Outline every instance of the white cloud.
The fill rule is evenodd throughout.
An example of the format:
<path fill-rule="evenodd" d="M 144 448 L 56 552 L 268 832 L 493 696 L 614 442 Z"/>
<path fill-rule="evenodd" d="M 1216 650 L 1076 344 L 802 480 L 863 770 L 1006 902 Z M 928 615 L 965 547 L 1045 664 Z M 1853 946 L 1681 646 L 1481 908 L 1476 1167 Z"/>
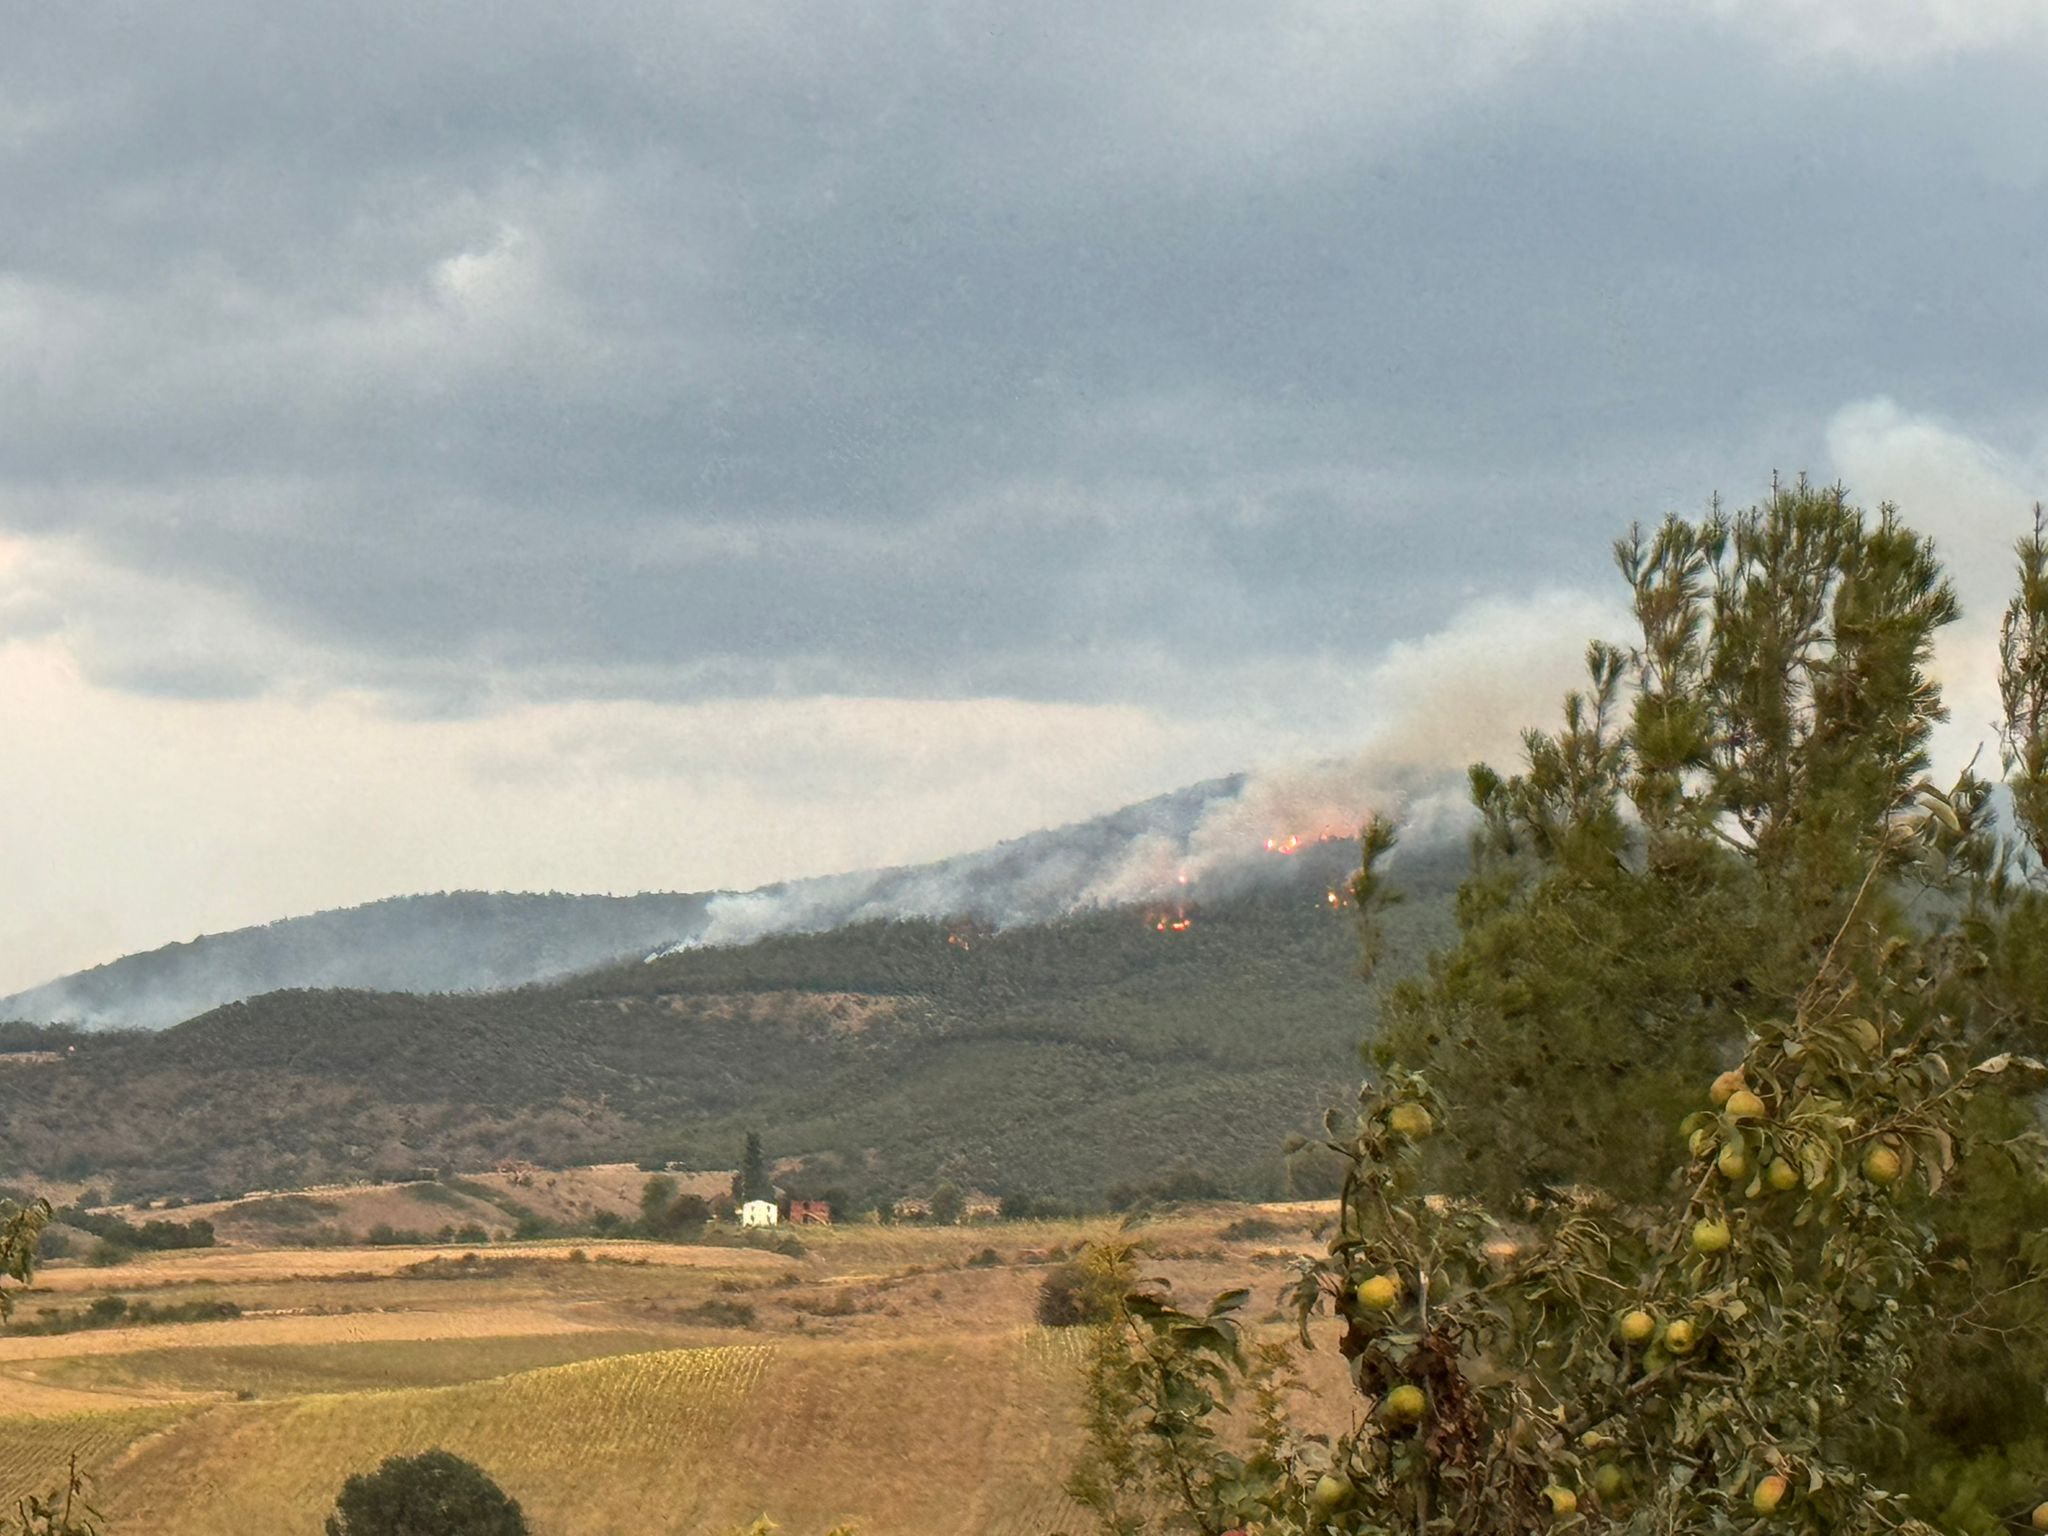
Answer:
<path fill-rule="evenodd" d="M 2013 588 L 2013 544 L 2030 530 L 2032 505 L 2048 496 L 2048 456 L 2003 451 L 1953 423 L 1909 411 L 1893 400 L 1882 398 L 1851 403 L 1837 412 L 1828 425 L 1828 451 L 1837 475 L 1862 505 L 1893 501 L 1908 524 L 1933 537 L 1954 578 L 1964 613 L 1941 640 L 1935 664 L 1954 718 L 1938 737 L 1937 766 L 1945 775 L 1958 771 L 1980 744 L 1988 749 L 1980 772 L 1995 765 L 1990 746 L 1997 712 L 1996 647 L 1999 623 Z"/>
<path fill-rule="evenodd" d="M 2039 48 L 2048 43 L 2048 7 L 2039 0 L 1704 0 L 1708 10 L 1795 54 L 1835 58 L 1880 70 L 1895 70 L 1942 58 L 1975 53 Z"/>

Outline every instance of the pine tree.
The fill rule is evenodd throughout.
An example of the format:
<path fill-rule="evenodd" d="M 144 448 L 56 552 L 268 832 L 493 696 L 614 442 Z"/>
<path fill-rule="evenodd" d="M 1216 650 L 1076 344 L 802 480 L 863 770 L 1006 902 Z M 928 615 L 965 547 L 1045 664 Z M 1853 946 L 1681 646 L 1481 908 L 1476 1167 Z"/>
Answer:
<path fill-rule="evenodd" d="M 1333 1333 L 1358 1396 L 1346 1431 L 1317 1436 L 1269 1414 L 1250 1440 L 1231 1428 L 1228 1403 L 1259 1386 L 1240 1292 L 1189 1313 L 1158 1287 L 1125 1299 L 1113 1372 L 1098 1373 L 1097 1466 L 1136 1454 L 1183 1528 L 1354 1536 L 1383 1531 L 1509 1533 L 1562 1524 L 1628 1532 L 1759 1529 L 1860 1532 L 1977 1528 L 2040 1496 L 2014 1486 L 1941 1487 L 1946 1506 L 1906 1497 L 1929 1380 L 2040 1321 L 2043 1256 L 2010 1219 L 2044 1191 L 2043 1145 L 2008 1089 L 2041 1069 L 2008 1051 L 2048 1036 L 2039 863 L 1998 833 L 1988 786 L 1969 772 L 1945 791 L 1926 780 L 1928 738 L 1943 709 L 1926 664 L 1957 604 L 1931 549 L 1887 508 L 1872 520 L 1839 494 L 1800 485 L 1752 511 L 1630 535 L 1617 549 L 1641 631 L 1630 647 L 1596 644 L 1558 732 L 1529 734 L 1523 772 L 1472 771 L 1481 822 L 1455 948 L 1392 998 L 1376 1077 L 1328 1132 L 1350 1168 L 1328 1253 L 1305 1264 L 1289 1295 L 1304 1344 Z M 2021 805 L 2048 698 L 2048 568 L 2038 531 L 2021 550 L 2021 595 L 2006 623 L 2004 759 Z M 1357 894 L 1370 911 L 1390 833 L 1369 834 Z M 1136 1532 L 1128 1481 L 1104 1528 Z"/>
<path fill-rule="evenodd" d="M 746 1137 L 741 1173 L 741 1197 L 743 1201 L 774 1199 L 774 1190 L 766 1168 L 761 1139 L 757 1132 L 749 1131 Z"/>

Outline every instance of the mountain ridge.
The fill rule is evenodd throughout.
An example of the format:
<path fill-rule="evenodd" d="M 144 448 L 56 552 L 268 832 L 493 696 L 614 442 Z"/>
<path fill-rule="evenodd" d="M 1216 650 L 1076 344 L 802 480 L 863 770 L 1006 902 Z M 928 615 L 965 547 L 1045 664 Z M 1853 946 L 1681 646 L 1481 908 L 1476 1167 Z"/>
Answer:
<path fill-rule="evenodd" d="M 1264 789 L 1273 781 L 1236 773 L 1191 784 L 1081 821 L 1035 831 L 939 860 L 772 883 L 747 891 L 653 892 L 627 896 L 465 891 L 409 895 L 280 919 L 138 952 L 0 998 L 0 1019 L 158 1030 L 225 1004 L 279 990 L 340 988 L 423 993 L 500 990 L 563 977 L 621 960 L 703 944 L 732 944 L 779 932 L 813 932 L 875 919 L 960 916 L 1008 927 L 1143 899 L 1171 886 L 1176 870 L 1198 867 L 1210 888 L 1227 888 L 1259 850 L 1241 821 L 1276 831 L 1327 834 L 1336 823 L 1320 804 L 1303 810 Z M 1362 795 L 1344 815 L 1349 833 L 1370 809 Z"/>
<path fill-rule="evenodd" d="M 776 1154 L 802 1157 L 809 1183 L 905 1194 L 944 1176 L 990 1189 L 1095 1199 L 1135 1168 L 1199 1167 L 1223 1184 L 1253 1193 L 1285 1187 L 1277 1148 L 1355 1086 L 1358 1042 L 1372 1031 L 1375 992 L 1358 984 L 1356 931 L 1340 892 L 1357 850 L 1335 840 L 1260 861 L 1256 876 L 1186 905 L 1106 907 L 997 931 L 973 920 L 881 919 L 626 962 L 564 980 L 490 993 L 277 992 L 225 1006 L 161 1032 L 82 1035 L 72 1051 L 0 1071 L 0 1150 L 8 1167 L 50 1180 L 102 1182 L 123 1194 L 202 1197 L 369 1178 L 423 1166 L 475 1170 L 511 1160 L 561 1164 L 653 1159 L 729 1167 L 747 1130 L 759 1130 Z M 1412 897 L 1388 911 L 1390 971 L 1410 970 L 1447 935 L 1460 858 L 1409 851 L 1397 881 Z"/>

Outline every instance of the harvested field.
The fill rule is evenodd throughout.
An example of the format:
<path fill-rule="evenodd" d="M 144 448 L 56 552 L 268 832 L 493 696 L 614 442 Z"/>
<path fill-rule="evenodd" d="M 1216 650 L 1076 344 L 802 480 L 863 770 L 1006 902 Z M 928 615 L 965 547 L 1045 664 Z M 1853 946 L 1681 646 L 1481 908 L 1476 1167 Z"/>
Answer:
<path fill-rule="evenodd" d="M 1102 1220 L 934 1227 L 866 1225 L 805 1229 L 800 1259 L 753 1249 L 608 1242 L 342 1249 L 222 1248 L 156 1254 L 106 1269 L 71 1263 L 43 1270 L 21 1310 L 24 1322 L 100 1295 L 144 1296 L 161 1305 L 231 1299 L 240 1318 L 0 1338 L 0 1434 L 10 1448 L 8 1496 L 49 1481 L 74 1443 L 99 1475 L 112 1536 L 214 1536 L 233 1529 L 316 1536 L 342 1480 L 391 1454 L 439 1445 L 478 1461 L 526 1506 L 545 1536 L 718 1536 L 767 1512 L 789 1536 L 816 1536 L 849 1518 L 868 1536 L 1036 1536 L 1088 1527 L 1061 1490 L 1077 1444 L 1085 1332 L 1036 1328 L 1033 1305 L 1049 1266 L 1123 1230 Z M 1194 1298 L 1240 1283 L 1276 1295 L 1310 1212 L 1193 1207 L 1141 1222 L 1153 1272 Z M 1334 1352 L 1309 1369 L 1342 1373 Z"/>

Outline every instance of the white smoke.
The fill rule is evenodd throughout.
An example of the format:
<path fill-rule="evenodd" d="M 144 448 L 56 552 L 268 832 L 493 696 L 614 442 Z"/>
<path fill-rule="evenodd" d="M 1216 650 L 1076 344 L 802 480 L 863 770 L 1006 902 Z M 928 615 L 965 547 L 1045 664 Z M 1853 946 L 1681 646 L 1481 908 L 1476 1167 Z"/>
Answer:
<path fill-rule="evenodd" d="M 1403 825 L 1403 847 L 1424 850 L 1463 832 L 1470 821 L 1463 772 L 1475 759 L 1515 765 L 1525 729 L 1554 721 L 1560 696 L 1583 680 L 1582 659 L 1589 638 L 1625 634 L 1620 608 L 1583 594 L 1564 591 L 1474 605 L 1424 639 L 1393 646 L 1354 687 L 1373 723 L 1362 749 L 1348 755 L 1277 765 L 1191 788 L 1078 826 L 1053 830 L 918 868 L 836 876 L 712 898 L 704 928 L 648 958 L 702 945 L 738 944 L 775 933 L 817 931 L 865 920 L 968 917 L 1005 927 L 1114 906 L 1182 903 L 1275 865 L 1273 846 L 1355 838 L 1369 821 L 1388 817 Z"/>

